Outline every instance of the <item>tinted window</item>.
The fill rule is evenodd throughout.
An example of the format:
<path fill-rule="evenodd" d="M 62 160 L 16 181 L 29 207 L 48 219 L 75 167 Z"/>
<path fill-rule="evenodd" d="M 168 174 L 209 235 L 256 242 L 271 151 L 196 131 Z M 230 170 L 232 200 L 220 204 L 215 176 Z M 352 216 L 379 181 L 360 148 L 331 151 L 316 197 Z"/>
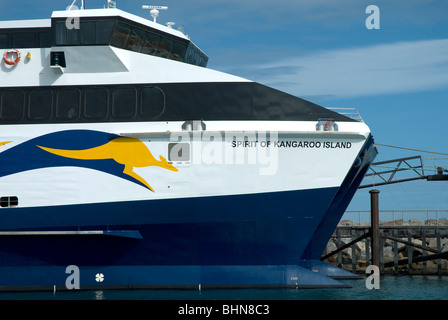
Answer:
<path fill-rule="evenodd" d="M 16 48 L 32 48 L 36 47 L 35 38 L 35 32 L 15 32 L 13 33 L 12 34 L 12 43 L 11 47 Z"/>
<path fill-rule="evenodd" d="M 140 52 L 143 45 L 144 37 L 145 39 L 145 32 L 142 30 L 137 28 L 133 28 L 125 48 L 126 49 L 138 52 Z"/>
<path fill-rule="evenodd" d="M 74 29 L 76 28 L 68 29 L 65 22 L 58 22 L 55 27 L 56 37 L 55 41 L 57 46 L 58 45 L 75 45 L 79 44 L 79 37 L 80 29 Z"/>
<path fill-rule="evenodd" d="M 74 29 L 76 28 L 68 29 L 65 26 L 66 36 L 66 44 L 69 45 L 75 45 L 79 44 L 79 37 L 80 29 Z"/>
<path fill-rule="evenodd" d="M 106 21 L 81 20 L 80 22 L 79 29 L 67 29 L 65 22 L 57 22 L 55 25 L 55 41 L 56 45 L 104 45 L 108 44 L 115 22 L 114 20 Z"/>
<path fill-rule="evenodd" d="M 80 43 L 88 45 L 97 43 L 96 42 L 96 26 L 95 28 L 96 23 L 94 22 L 90 22 L 82 21 L 80 24 Z"/>
<path fill-rule="evenodd" d="M 196 65 L 204 67 L 206 66 L 208 61 L 208 57 L 204 54 L 194 45 L 190 43 L 186 52 L 184 61 L 187 63 Z"/>
<path fill-rule="evenodd" d="M 157 49 L 156 55 L 162 57 L 167 58 L 171 58 L 171 50 L 173 43 L 173 41 L 169 39 L 165 38 L 162 38 Z"/>
<path fill-rule="evenodd" d="M 160 37 L 151 33 L 146 33 L 146 37 L 143 45 L 142 52 L 142 53 L 147 54 L 151 54 L 151 55 L 155 54 L 160 40 Z"/>
<path fill-rule="evenodd" d="M 111 45 L 115 46 L 119 48 L 123 48 L 127 42 L 129 36 L 131 32 L 131 27 L 124 23 L 120 22 L 118 22 L 115 27 L 111 40 Z"/>
<path fill-rule="evenodd" d="M 107 90 L 103 89 L 90 89 L 85 91 L 85 107 L 84 114 L 86 118 L 95 119 L 101 119 L 105 118 L 107 114 L 108 102 L 108 94 Z"/>
<path fill-rule="evenodd" d="M 190 45 L 187 50 L 186 56 L 185 57 L 185 61 L 188 63 L 192 64 L 196 64 L 196 61 L 198 57 L 197 52 L 194 46 Z"/>
<path fill-rule="evenodd" d="M 80 94 L 79 90 L 64 90 L 58 91 L 56 98 L 56 117 L 59 119 L 73 119 L 77 118 L 79 114 L 80 100 Z"/>
<path fill-rule="evenodd" d="M 66 42 L 66 32 L 65 34 L 66 27 L 64 22 L 59 22 L 55 24 L 55 41 L 56 45 L 64 45 Z"/>
<path fill-rule="evenodd" d="M 49 31 L 45 32 L 39 32 L 38 34 L 39 48 L 42 48 L 51 47 L 51 32 Z"/>
<path fill-rule="evenodd" d="M 24 93 L 21 91 L 8 91 L 10 92 L 5 92 L 1 95 L 0 108 L 0 119 L 7 121 L 16 121 L 21 119 L 23 115 L 24 101 Z"/>
<path fill-rule="evenodd" d="M 186 45 L 178 42 L 174 42 L 172 49 L 172 57 L 173 59 L 178 61 L 182 61 L 186 51 Z"/>
<path fill-rule="evenodd" d="M 97 22 L 96 23 L 96 44 L 108 44 L 113 28 L 115 24 L 115 21 L 99 21 Z"/>
<path fill-rule="evenodd" d="M 132 88 L 119 88 L 113 90 L 112 99 L 112 115 L 117 118 L 124 119 L 128 119 L 134 117 L 135 113 L 136 101 L 136 90 Z"/>
<path fill-rule="evenodd" d="M 141 89 L 140 100 L 140 114 L 145 118 L 153 118 L 159 115 L 163 112 L 165 105 L 165 98 L 163 92 L 159 88 L 155 87 L 145 87 Z"/>
<path fill-rule="evenodd" d="M 95 45 L 108 44 L 110 36 L 112 32 L 115 21 L 81 21 L 80 26 L 80 45 Z"/>
<path fill-rule="evenodd" d="M 9 34 L 5 33 L 1 34 L 0 35 L 0 48 L 4 49 L 9 48 L 10 48 L 9 42 L 8 38 L 9 40 Z"/>
<path fill-rule="evenodd" d="M 44 90 L 40 91 L 31 91 L 29 95 L 29 106 L 28 115 L 31 120 L 44 120 L 50 118 L 51 114 L 52 98 L 52 94 L 50 90 Z"/>

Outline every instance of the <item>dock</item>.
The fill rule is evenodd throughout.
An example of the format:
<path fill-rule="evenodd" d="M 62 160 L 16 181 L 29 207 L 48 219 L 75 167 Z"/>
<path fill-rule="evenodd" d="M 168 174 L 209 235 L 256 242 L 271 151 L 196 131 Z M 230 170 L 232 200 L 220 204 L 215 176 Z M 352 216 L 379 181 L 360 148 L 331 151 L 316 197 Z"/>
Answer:
<path fill-rule="evenodd" d="M 448 274 L 448 210 L 398 210 L 380 211 L 378 201 L 380 191 L 376 189 L 370 189 L 370 211 L 358 211 L 357 220 L 355 212 L 346 212 L 333 233 L 322 255 L 321 260 L 354 273 L 364 273 L 369 264 L 378 266 L 382 274 L 430 274 L 443 275 Z M 359 189 L 368 188 L 373 188 L 378 186 L 424 179 L 428 181 L 448 181 L 448 166 L 440 166 L 440 161 L 446 158 L 428 158 L 434 161 L 434 166 L 425 167 L 431 174 L 427 174 L 421 155 L 373 163 L 365 177 L 377 178 L 376 183 L 360 185 Z M 410 150 L 429 153 L 435 152 L 411 149 Z M 400 148 L 395 146 L 383 145 L 387 147 Z M 363 218 L 361 223 L 361 213 Z"/>
<path fill-rule="evenodd" d="M 414 274 L 437 275 L 448 275 L 448 218 L 438 218 L 448 215 L 448 210 L 428 213 L 422 210 L 421 212 L 401 212 L 401 217 L 421 215 L 422 219 L 404 219 L 400 217 L 400 212 L 393 212 L 394 215 L 401 218 L 390 220 L 378 220 L 377 235 L 377 257 L 375 257 L 375 246 L 372 235 L 372 226 L 370 222 L 358 222 L 350 220 L 344 220 L 340 221 L 328 243 L 321 260 L 338 267 L 354 273 L 365 273 L 366 267 L 372 264 L 378 265 L 382 274 Z M 385 212 L 380 212 L 379 217 L 384 216 Z M 371 262 L 376 258 L 376 263 Z"/>

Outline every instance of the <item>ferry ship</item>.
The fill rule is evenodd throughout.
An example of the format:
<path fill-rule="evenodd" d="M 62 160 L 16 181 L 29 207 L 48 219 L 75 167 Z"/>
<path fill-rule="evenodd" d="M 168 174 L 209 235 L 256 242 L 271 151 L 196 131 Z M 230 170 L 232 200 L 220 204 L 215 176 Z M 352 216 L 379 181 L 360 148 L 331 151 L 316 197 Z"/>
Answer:
<path fill-rule="evenodd" d="M 320 261 L 327 242 L 377 153 L 370 130 L 363 121 L 253 81 L 207 68 L 208 56 L 180 30 L 156 22 L 157 7 L 152 7 L 153 21 L 120 10 L 110 0 L 104 8 L 54 11 L 49 19 L 0 22 L 0 48 L 3 52 L 0 74 L 0 290 L 59 290 L 124 288 L 169 288 L 286 287 L 307 288 L 347 286 L 339 279 L 353 275 Z"/>

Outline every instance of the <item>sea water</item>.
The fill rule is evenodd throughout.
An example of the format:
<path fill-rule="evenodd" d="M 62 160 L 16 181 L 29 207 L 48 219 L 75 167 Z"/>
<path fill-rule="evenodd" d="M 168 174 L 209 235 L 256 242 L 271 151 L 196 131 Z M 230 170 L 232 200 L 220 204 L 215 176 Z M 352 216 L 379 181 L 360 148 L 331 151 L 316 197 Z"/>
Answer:
<path fill-rule="evenodd" d="M 379 289 L 368 289 L 366 285 L 366 279 L 352 280 L 342 280 L 352 288 L 312 289 L 222 289 L 180 290 L 79 290 L 48 292 L 6 292 L 0 293 L 0 300 L 87 300 L 91 301 L 104 300 L 197 300 L 201 301 L 210 300 L 290 300 L 420 300 L 448 300 L 448 276 L 404 275 L 382 275 L 379 280 Z"/>
<path fill-rule="evenodd" d="M 342 318 L 355 319 L 372 317 L 390 319 L 401 318 L 414 319 L 422 313 L 430 312 L 432 316 L 442 315 L 448 296 L 448 276 L 390 276 L 381 276 L 379 289 L 367 289 L 367 279 L 351 280 L 344 281 L 352 288 L 324 289 L 247 289 L 157 290 L 94 290 L 88 291 L 80 290 L 49 292 L 32 292 L 0 293 L 0 309 L 9 311 L 22 318 L 35 318 L 40 314 L 50 317 L 77 319 L 95 318 L 156 319 L 212 319 L 223 320 L 246 319 L 306 319 L 312 317 L 321 319 L 328 318 Z"/>

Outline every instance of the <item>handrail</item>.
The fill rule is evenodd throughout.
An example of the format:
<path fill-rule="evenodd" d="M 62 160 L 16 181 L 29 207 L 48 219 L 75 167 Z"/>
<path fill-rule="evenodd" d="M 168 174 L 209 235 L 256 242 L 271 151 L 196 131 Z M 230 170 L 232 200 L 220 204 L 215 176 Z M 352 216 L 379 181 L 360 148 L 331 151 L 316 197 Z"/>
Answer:
<path fill-rule="evenodd" d="M 327 108 L 340 114 L 348 117 L 352 119 L 357 121 L 364 122 L 360 114 L 356 108 Z"/>

